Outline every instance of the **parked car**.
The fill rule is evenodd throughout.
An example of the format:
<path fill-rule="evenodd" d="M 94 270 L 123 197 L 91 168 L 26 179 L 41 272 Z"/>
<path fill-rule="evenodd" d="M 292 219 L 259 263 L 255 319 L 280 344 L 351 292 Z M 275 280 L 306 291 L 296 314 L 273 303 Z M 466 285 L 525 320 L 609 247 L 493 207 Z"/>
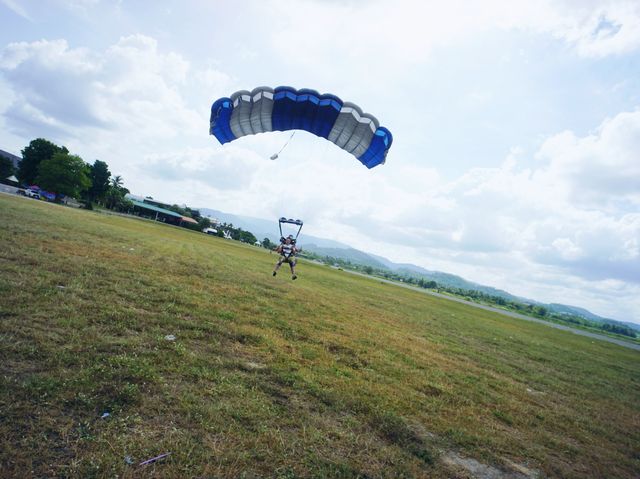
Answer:
<path fill-rule="evenodd" d="M 26 196 L 29 197 L 36 199 L 40 199 L 40 195 L 38 191 L 30 189 L 26 189 L 25 192 Z"/>

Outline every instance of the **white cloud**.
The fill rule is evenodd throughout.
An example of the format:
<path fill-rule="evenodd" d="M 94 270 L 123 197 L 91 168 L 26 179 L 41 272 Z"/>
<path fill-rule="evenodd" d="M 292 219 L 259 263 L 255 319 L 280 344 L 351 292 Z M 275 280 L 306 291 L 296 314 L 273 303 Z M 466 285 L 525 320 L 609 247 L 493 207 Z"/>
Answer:
<path fill-rule="evenodd" d="M 328 81 L 339 71 L 338 79 L 347 72 L 351 81 L 354 74 L 359 72 L 363 78 L 397 73 L 399 65 L 410 65 L 420 63 L 427 59 L 435 48 L 455 45 L 492 30 L 515 30 L 552 35 L 562 40 L 581 56 L 596 57 L 633 52 L 640 47 L 640 3 L 633 0 L 610 1 L 606 2 L 564 1 L 490 0 L 478 2 L 460 0 L 447 2 L 408 0 L 397 0 L 391 9 L 386 1 L 328 3 L 316 0 L 290 1 L 279 0 L 271 2 L 261 2 L 261 15 L 272 26 L 272 44 L 290 63 L 305 67 Z M 326 65 L 334 65 L 334 69 L 326 71 Z M 364 65 L 360 58 L 369 59 Z"/>
<path fill-rule="evenodd" d="M 26 19 L 27 20 L 31 21 L 33 20 L 31 16 L 28 12 L 26 8 L 22 4 L 15 0 L 2 0 L 2 3 L 9 9 L 18 15 Z"/>
<path fill-rule="evenodd" d="M 182 131 L 194 131 L 206 123 L 202 116 L 186 106 L 180 90 L 187 82 L 188 63 L 175 53 L 162 54 L 154 39 L 141 35 L 133 35 L 121 39 L 101 54 L 82 48 L 70 48 L 66 40 L 12 43 L 3 49 L 0 59 L 0 70 L 13 89 L 16 99 L 5 114 L 15 119 L 14 127 L 27 137 L 39 136 L 55 127 L 55 137 L 64 142 L 93 133 L 87 130 L 98 129 L 119 134 L 129 132 L 130 139 L 143 138 L 171 137 Z"/>
<path fill-rule="evenodd" d="M 84 12 L 92 7 L 93 7 L 100 3 L 100 0 L 56 0 L 57 3 L 66 8 L 70 10 L 74 10 Z"/>
<path fill-rule="evenodd" d="M 554 180 L 561 181 L 569 188 L 567 192 L 571 197 L 571 202 L 586 207 L 605 208 L 612 212 L 625 202 L 636 209 L 640 204 L 640 189 L 637 182 L 640 177 L 640 111 L 622 113 L 611 119 L 607 119 L 593 134 L 579 138 L 569 131 L 553 136 L 543 144 L 538 154 L 540 160 L 550 164 L 539 173 L 546 177 L 544 181 L 550 182 Z"/>
<path fill-rule="evenodd" d="M 557 25 L 552 28 L 553 33 L 575 47 L 580 55 L 590 57 L 602 57 L 613 54 L 624 54 L 636 50 L 640 45 L 640 4 L 634 0 L 624 1 L 592 2 L 567 2 L 562 11 L 563 15 Z"/>
<path fill-rule="evenodd" d="M 264 164 L 265 160 L 257 155 L 254 151 L 230 145 L 224 149 L 203 148 L 205 149 L 189 148 L 178 152 L 150 155 L 145 163 L 140 166 L 140 172 L 154 178 L 170 182 L 191 181 L 200 182 L 201 186 L 224 191 L 245 189 L 249 187 L 258 171 Z"/>

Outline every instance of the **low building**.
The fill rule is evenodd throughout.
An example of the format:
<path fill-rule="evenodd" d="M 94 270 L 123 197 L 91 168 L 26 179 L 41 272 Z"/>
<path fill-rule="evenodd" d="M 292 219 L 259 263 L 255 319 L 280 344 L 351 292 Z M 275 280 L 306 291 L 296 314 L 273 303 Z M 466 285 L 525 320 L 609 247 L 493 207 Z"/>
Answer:
<path fill-rule="evenodd" d="M 139 195 L 135 195 L 130 193 L 128 193 L 124 195 L 126 199 L 132 200 L 140 202 L 144 202 L 144 197 Z"/>
<path fill-rule="evenodd" d="M 182 215 L 181 215 L 170 210 L 164 209 L 148 203 L 135 200 L 129 199 L 133 205 L 133 213 L 143 217 L 170 224 L 179 225 L 182 221 Z"/>
<path fill-rule="evenodd" d="M 14 169 L 17 171 L 19 166 L 19 164 L 22 160 L 22 158 L 20 157 L 0 149 L 0 156 L 8 159 L 12 161 Z"/>
<path fill-rule="evenodd" d="M 194 224 L 198 225 L 198 221 L 190 217 L 184 216 L 182 216 L 181 219 L 183 223 Z"/>
<path fill-rule="evenodd" d="M 1 182 L 8 185 L 14 186 L 18 186 L 19 184 L 19 182 L 16 176 L 14 175 L 12 175 L 2 180 Z"/>
<path fill-rule="evenodd" d="M 165 208 L 165 209 L 172 206 L 172 205 L 159 201 L 152 199 L 154 198 L 149 197 L 145 197 L 143 200 L 144 203 L 152 205 L 161 208 Z"/>

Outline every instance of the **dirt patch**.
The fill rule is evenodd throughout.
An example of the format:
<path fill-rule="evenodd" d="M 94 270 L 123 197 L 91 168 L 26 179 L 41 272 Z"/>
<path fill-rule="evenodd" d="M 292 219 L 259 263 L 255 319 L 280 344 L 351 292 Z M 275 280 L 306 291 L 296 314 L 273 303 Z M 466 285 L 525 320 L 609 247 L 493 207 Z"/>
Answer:
<path fill-rule="evenodd" d="M 503 457 L 502 459 L 505 464 L 514 471 L 518 472 L 522 474 L 526 477 L 531 479 L 535 479 L 541 476 L 539 472 L 533 469 L 527 467 L 521 464 L 516 463 L 508 459 Z"/>
<path fill-rule="evenodd" d="M 547 393 L 540 391 L 536 390 L 532 388 L 527 387 L 526 390 L 528 394 L 536 396 L 544 395 Z"/>
<path fill-rule="evenodd" d="M 261 370 L 265 369 L 268 367 L 264 364 L 263 364 L 251 361 L 248 361 L 243 364 L 244 368 L 245 369 L 250 371 Z"/>
<path fill-rule="evenodd" d="M 476 479 L 535 479 L 540 476 L 537 472 L 519 464 L 517 464 L 507 459 L 504 460 L 509 468 L 508 472 L 493 466 L 484 464 L 474 459 L 465 457 L 453 452 L 447 452 L 441 456 L 441 460 L 452 469 L 461 470 L 468 474 L 468 477 Z"/>

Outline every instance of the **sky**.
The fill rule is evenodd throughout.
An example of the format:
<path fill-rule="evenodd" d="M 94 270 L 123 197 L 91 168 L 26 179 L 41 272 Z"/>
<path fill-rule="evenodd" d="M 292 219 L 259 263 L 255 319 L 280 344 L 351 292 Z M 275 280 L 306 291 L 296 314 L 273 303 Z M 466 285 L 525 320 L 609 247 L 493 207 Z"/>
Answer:
<path fill-rule="evenodd" d="M 34 138 L 46 138 L 88 161 L 103 160 L 133 193 L 168 202 L 275 220 L 282 216 L 304 219 L 307 234 L 333 239 L 387 258 L 453 274 L 535 300 L 580 306 L 606 317 L 640 323 L 640 2 L 633 0 L 483 0 L 414 1 L 402 0 L 194 1 L 0 0 L 0 148 L 17 155 Z M 338 95 L 376 116 L 395 138 L 385 164 L 370 170 L 332 143 L 300 131 L 275 162 L 268 158 L 282 147 L 289 135 L 281 132 L 245 137 L 223 146 L 208 134 L 210 106 L 215 99 L 262 85 L 304 87 Z"/>

